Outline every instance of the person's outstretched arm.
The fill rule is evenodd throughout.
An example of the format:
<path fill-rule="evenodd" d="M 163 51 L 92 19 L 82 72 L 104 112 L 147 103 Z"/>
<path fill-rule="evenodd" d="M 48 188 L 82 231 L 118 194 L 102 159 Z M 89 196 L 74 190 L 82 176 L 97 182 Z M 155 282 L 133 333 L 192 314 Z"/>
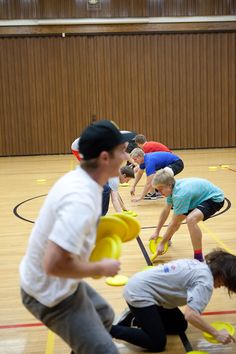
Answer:
<path fill-rule="evenodd" d="M 155 239 L 159 236 L 161 229 L 168 217 L 171 209 L 172 205 L 170 205 L 166 204 L 166 205 L 162 211 L 160 215 L 159 219 L 155 232 L 151 235 L 150 239 Z"/>
<path fill-rule="evenodd" d="M 223 344 L 227 344 L 231 342 L 236 342 L 235 338 L 232 336 L 225 330 L 218 331 L 204 320 L 199 313 L 194 310 L 187 305 L 185 311 L 185 319 L 195 327 L 202 331 L 206 332 L 213 336 L 216 340 Z"/>
<path fill-rule="evenodd" d="M 120 202 L 120 199 L 118 191 L 115 191 L 111 190 L 111 200 L 114 208 L 116 212 L 122 212 L 123 208 Z"/>
<path fill-rule="evenodd" d="M 142 200 L 149 191 L 150 190 L 152 181 L 154 174 L 151 174 L 153 175 L 147 176 L 145 185 L 144 186 L 143 190 L 140 196 L 141 197 L 138 197 L 134 199 L 133 200 L 133 201 L 137 201 L 135 202 Z"/>
<path fill-rule="evenodd" d="M 168 225 L 166 230 L 163 236 L 163 238 L 159 244 L 157 250 L 157 255 L 161 255 L 163 253 L 165 245 L 165 243 L 169 241 L 177 230 L 178 230 L 181 224 L 181 222 L 187 217 L 184 215 L 176 215 L 174 214 L 169 224 Z"/>
<path fill-rule="evenodd" d="M 139 169 L 136 174 L 135 177 L 133 185 L 130 191 L 131 195 L 134 196 L 135 194 L 135 188 L 138 183 L 140 180 L 144 172 L 144 170 L 140 169 Z"/>

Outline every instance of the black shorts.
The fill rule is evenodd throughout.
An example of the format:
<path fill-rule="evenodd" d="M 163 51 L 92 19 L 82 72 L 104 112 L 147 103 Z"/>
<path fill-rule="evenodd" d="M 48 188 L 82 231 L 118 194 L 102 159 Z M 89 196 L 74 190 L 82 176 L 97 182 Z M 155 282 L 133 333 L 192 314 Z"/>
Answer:
<path fill-rule="evenodd" d="M 216 202 L 211 199 L 207 199 L 209 200 L 204 201 L 199 205 L 195 208 L 198 209 L 202 212 L 204 216 L 203 221 L 204 221 L 208 219 L 223 207 L 224 203 L 224 199 L 222 202 Z M 189 212 L 184 214 L 185 215 L 187 215 L 193 211 L 191 209 Z"/>
<path fill-rule="evenodd" d="M 183 161 L 180 159 L 173 162 L 173 163 L 168 165 L 167 167 L 171 168 L 173 171 L 174 175 L 176 175 L 182 171 L 184 167 L 184 165 Z"/>

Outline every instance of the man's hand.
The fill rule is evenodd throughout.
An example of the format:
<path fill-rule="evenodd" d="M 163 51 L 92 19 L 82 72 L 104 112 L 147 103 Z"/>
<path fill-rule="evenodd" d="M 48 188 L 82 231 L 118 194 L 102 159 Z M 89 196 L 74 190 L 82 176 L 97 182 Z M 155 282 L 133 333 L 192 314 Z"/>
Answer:
<path fill-rule="evenodd" d="M 116 260 L 108 258 L 105 258 L 99 262 L 98 270 L 98 274 L 96 275 L 107 276 L 115 276 L 120 270 L 120 262 Z"/>

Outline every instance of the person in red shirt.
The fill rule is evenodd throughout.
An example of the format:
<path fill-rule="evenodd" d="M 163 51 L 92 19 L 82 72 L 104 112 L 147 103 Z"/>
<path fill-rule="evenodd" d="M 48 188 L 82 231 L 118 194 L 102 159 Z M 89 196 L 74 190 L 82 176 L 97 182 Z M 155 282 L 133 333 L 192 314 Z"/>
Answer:
<path fill-rule="evenodd" d="M 140 148 L 145 152 L 143 153 L 157 152 L 162 151 L 167 152 L 171 152 L 171 151 L 168 147 L 163 144 L 159 142 L 151 141 L 147 141 L 145 136 L 141 134 L 137 134 L 135 138 L 135 142 L 138 146 Z"/>

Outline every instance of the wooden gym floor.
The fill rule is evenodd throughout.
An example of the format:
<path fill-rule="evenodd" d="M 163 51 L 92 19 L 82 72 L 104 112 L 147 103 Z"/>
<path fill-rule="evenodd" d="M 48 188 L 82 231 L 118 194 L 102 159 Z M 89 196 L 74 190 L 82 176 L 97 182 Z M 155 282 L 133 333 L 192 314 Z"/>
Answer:
<path fill-rule="evenodd" d="M 76 159 L 71 155 L 52 156 L 18 157 L 0 158 L 0 217 L 1 221 L 0 238 L 1 243 L 0 256 L 0 354 L 62 354 L 70 352 L 69 348 L 28 313 L 21 304 L 19 293 L 18 267 L 25 250 L 30 232 L 46 194 L 50 188 L 59 177 L 76 166 Z M 208 179 L 223 189 L 228 200 L 223 213 L 201 224 L 203 232 L 203 242 L 205 254 L 216 247 L 221 247 L 232 253 L 236 254 L 235 232 L 236 224 L 236 148 L 227 149 L 174 151 L 183 159 L 186 168 L 177 178 L 196 176 Z M 129 187 L 120 187 L 120 193 L 128 209 L 134 210 L 137 214 L 142 227 L 140 235 L 142 241 L 148 253 L 148 239 L 154 229 L 160 212 L 164 204 L 164 200 L 144 201 L 135 204 L 130 201 Z M 214 294 L 211 301 L 203 315 L 207 321 L 212 322 L 216 320 L 227 321 L 231 323 L 236 327 L 236 297 L 229 298 L 225 289 L 217 289 Z M 142 270 L 146 263 L 137 241 L 133 241 L 124 244 L 121 258 L 122 268 L 120 273 L 129 277 L 136 272 Z M 161 263 L 178 258 L 192 257 L 192 248 L 186 225 L 182 225 L 173 239 L 173 244 L 165 255 L 160 257 Z M 232 354 L 236 352 L 236 345 L 231 344 L 226 346 L 211 344 L 205 341 L 198 330 L 189 325 L 187 336 L 194 350 L 204 350 L 210 353 Z M 126 307 L 122 295 L 122 287 L 112 287 L 105 284 L 104 279 L 95 280 L 87 279 L 112 305 L 117 315 Z M 175 353 L 186 353 L 185 347 L 178 336 L 169 336 L 166 350 L 166 354 Z M 128 345 L 122 342 L 116 342 L 121 354 L 131 354 L 137 352 L 141 352 L 140 348 Z M 137 186 L 137 195 L 144 184 L 144 177 Z M 18 217 L 13 213 L 14 208 Z M 113 212 L 112 205 L 109 212 Z"/>

